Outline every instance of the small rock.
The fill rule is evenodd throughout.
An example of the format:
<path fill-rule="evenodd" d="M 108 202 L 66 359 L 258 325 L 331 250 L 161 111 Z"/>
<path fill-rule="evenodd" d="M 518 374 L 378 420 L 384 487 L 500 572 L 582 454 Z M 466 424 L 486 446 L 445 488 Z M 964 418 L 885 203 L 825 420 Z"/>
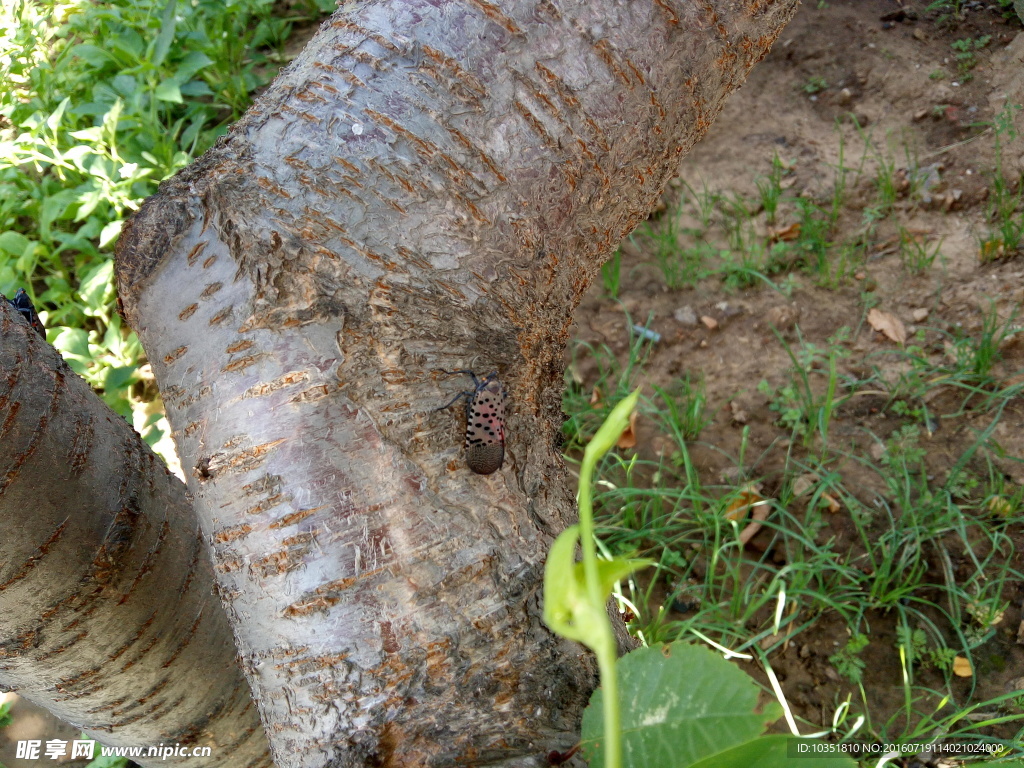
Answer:
<path fill-rule="evenodd" d="M 674 319 L 682 325 L 691 326 L 696 326 L 698 322 L 698 318 L 692 307 L 688 306 L 684 306 L 674 311 Z"/>
<path fill-rule="evenodd" d="M 700 316 L 700 321 L 710 330 L 716 330 L 719 326 L 718 321 L 714 318 L 708 315 Z"/>
<path fill-rule="evenodd" d="M 927 318 L 929 314 L 929 310 L 926 308 L 920 308 L 912 310 L 912 316 L 915 322 L 921 323 Z"/>
<path fill-rule="evenodd" d="M 915 27 L 911 35 L 917 40 L 922 42 L 927 40 L 927 36 L 923 29 L 919 27 Z"/>
<path fill-rule="evenodd" d="M 838 95 L 837 100 L 840 105 L 847 105 L 851 103 L 853 95 L 849 88 L 842 88 Z"/>
<path fill-rule="evenodd" d="M 919 121 L 923 120 L 929 116 L 930 110 L 928 109 L 919 109 L 914 113 L 913 118 L 914 121 Z"/>

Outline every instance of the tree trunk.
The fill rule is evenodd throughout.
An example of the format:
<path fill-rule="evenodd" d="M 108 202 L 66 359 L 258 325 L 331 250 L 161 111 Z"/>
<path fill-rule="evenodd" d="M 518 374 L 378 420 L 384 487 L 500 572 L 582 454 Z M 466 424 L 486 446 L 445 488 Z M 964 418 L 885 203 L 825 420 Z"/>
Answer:
<path fill-rule="evenodd" d="M 269 750 L 246 685 L 236 663 L 229 625 L 214 593 L 211 563 L 183 488 L 126 422 L 112 412 L 4 300 L 0 299 L 0 646 L 0 683 L 84 730 L 108 746 L 210 746 L 217 765 L 238 768 L 270 767 Z M 209 758 L 137 758 L 141 765 L 210 766 Z"/>
<path fill-rule="evenodd" d="M 576 741 L 580 715 L 594 683 L 594 665 L 581 648 L 549 634 L 540 619 L 539 592 L 544 558 L 552 538 L 574 517 L 573 493 L 558 450 L 562 361 L 571 313 L 603 260 L 649 211 L 684 152 L 698 139 L 795 10 L 796 0 L 584 1 L 374 0 L 345 5 L 215 149 L 160 188 L 126 227 L 117 249 L 119 294 L 153 364 L 204 531 L 213 541 L 217 578 L 279 767 L 528 763 Z M 463 464 L 460 418 L 438 409 L 465 385 L 434 370 L 497 371 L 510 393 L 505 466 L 492 476 L 474 475 Z"/>

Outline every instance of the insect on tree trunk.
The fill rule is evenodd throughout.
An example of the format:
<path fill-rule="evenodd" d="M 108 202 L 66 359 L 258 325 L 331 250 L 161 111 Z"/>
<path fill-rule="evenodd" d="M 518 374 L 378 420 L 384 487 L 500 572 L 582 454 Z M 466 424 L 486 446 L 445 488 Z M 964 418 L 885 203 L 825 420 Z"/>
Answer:
<path fill-rule="evenodd" d="M 793 13 L 797 0 L 583 1 L 372 0 L 344 6 L 217 147 L 162 187 L 125 228 L 116 252 L 120 296 L 153 364 L 203 526 L 213 543 L 218 580 L 279 766 L 444 765 L 540 760 L 549 750 L 570 748 L 594 680 L 594 664 L 580 647 L 551 635 L 540 620 L 539 591 L 545 554 L 553 537 L 574 517 L 573 493 L 558 450 L 562 361 L 571 314 L 601 263 L 652 207 L 683 154 L 699 137 Z M 464 466 L 461 419 L 437 408 L 453 395 L 452 384 L 434 370 L 496 371 L 509 393 L 502 469 L 486 476 Z"/>

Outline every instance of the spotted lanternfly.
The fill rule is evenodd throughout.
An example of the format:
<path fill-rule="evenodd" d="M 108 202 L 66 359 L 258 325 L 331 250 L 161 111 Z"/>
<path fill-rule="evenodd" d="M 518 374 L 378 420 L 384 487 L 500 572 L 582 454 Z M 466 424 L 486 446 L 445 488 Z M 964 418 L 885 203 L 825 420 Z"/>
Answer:
<path fill-rule="evenodd" d="M 443 410 L 460 398 L 466 399 L 466 415 L 465 448 L 467 465 L 473 472 L 486 475 L 497 471 L 503 464 L 505 437 L 505 404 L 507 395 L 495 372 L 479 380 L 470 370 L 440 371 L 448 375 L 467 374 L 473 379 L 474 390 L 460 393 L 438 410 Z"/>
<path fill-rule="evenodd" d="M 8 301 L 25 319 L 34 330 L 45 339 L 45 330 L 39 317 L 28 295 L 24 289 L 20 288 L 16 293 L 14 299 Z"/>

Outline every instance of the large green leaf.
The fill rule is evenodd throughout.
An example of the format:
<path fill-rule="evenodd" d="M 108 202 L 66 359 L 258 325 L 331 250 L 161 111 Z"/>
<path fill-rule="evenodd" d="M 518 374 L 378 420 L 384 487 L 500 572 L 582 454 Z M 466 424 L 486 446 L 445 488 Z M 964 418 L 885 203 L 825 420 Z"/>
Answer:
<path fill-rule="evenodd" d="M 809 739 L 800 739 L 784 733 L 760 737 L 718 753 L 693 764 L 688 768 L 791 768 L 795 765 L 799 768 L 855 768 L 856 764 L 853 759 L 840 753 L 831 753 L 821 751 L 838 749 L 838 745 Z"/>
<path fill-rule="evenodd" d="M 755 713 L 759 691 L 754 681 L 737 667 L 709 649 L 682 643 L 639 649 L 620 659 L 617 664 L 621 689 L 623 742 L 625 765 L 637 768 L 681 768 L 760 736 L 766 726 L 782 714 L 774 703 L 761 714 Z M 582 734 L 583 751 L 593 766 L 603 762 L 602 710 L 603 697 L 600 688 L 594 695 L 584 715 Z"/>

